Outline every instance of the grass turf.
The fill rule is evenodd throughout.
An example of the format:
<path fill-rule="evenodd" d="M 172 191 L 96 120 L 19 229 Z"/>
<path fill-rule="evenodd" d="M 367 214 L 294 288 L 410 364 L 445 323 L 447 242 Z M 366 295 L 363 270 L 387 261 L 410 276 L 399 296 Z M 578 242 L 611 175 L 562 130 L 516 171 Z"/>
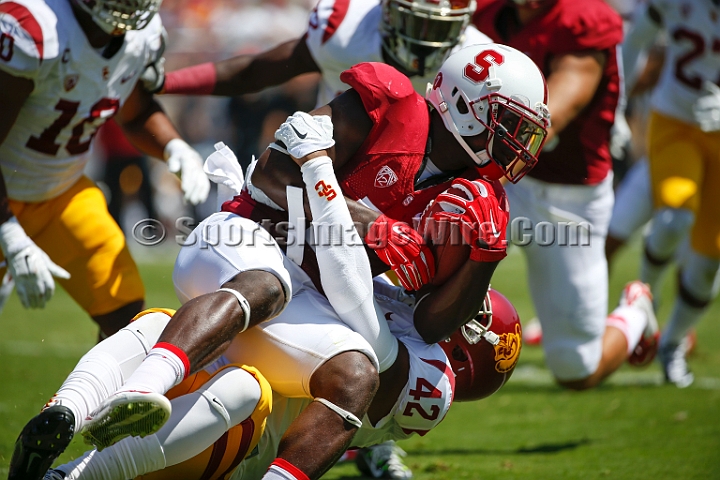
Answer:
<path fill-rule="evenodd" d="M 643 370 L 624 367 L 600 387 L 588 392 L 567 392 L 555 386 L 543 364 L 542 348 L 525 346 L 513 378 L 498 394 L 479 402 L 455 404 L 442 424 L 427 436 L 401 442 L 416 479 L 498 478 L 509 479 L 720 479 L 720 304 L 716 303 L 698 328 L 698 346 L 690 361 L 696 376 L 696 384 L 685 390 L 662 384 L 660 370 L 656 363 Z M 93 323 L 61 290 L 45 311 L 25 311 L 14 296 L 0 318 L 0 364 L 3 368 L 0 396 L 0 478 L 5 478 L 15 438 L 25 424 L 51 396 L 82 354 L 95 344 L 96 330 Z M 495 274 L 493 286 L 512 299 L 524 322 L 534 315 L 525 283 L 524 263 L 519 251 L 514 249 Z M 171 283 L 171 263 L 141 265 L 149 306 L 178 307 Z M 639 253 L 637 242 L 615 260 L 611 286 L 611 303 L 616 302 L 624 282 L 636 276 Z M 338 465 L 325 475 L 326 479 L 359 478 L 359 474 L 353 464 Z M 667 281 L 659 317 L 661 325 L 666 321 L 673 295 L 673 281 Z M 59 460 L 66 461 L 87 449 L 78 436 Z"/>

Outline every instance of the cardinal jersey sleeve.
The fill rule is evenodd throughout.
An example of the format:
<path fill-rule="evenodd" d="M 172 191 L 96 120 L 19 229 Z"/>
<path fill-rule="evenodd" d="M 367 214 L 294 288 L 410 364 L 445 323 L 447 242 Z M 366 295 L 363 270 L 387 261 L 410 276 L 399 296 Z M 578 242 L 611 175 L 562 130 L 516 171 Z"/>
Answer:
<path fill-rule="evenodd" d="M 0 1 L 0 69 L 14 76 L 35 80 L 40 76 L 44 60 L 58 56 L 58 37 L 56 29 L 57 19 L 52 10 L 44 2 L 31 0 L 14 0 L 12 1 Z"/>

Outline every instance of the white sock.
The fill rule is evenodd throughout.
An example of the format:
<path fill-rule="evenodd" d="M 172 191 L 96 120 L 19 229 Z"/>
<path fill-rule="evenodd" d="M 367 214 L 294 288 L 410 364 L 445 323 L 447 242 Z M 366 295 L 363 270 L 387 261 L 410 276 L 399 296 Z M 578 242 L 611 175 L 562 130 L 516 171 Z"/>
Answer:
<path fill-rule="evenodd" d="M 309 477 L 292 464 L 282 459 L 277 458 L 271 465 L 266 473 L 262 478 L 262 480 L 309 480 Z"/>
<path fill-rule="evenodd" d="M 654 214 L 650 230 L 644 240 L 644 247 L 651 256 L 659 260 L 666 260 L 664 264 L 658 265 L 650 263 L 644 254 L 642 259 L 640 276 L 640 280 L 650 285 L 653 295 L 660 292 L 660 282 L 678 247 L 687 234 L 694 221 L 694 214 L 686 209 L 677 209 L 663 208 Z"/>
<path fill-rule="evenodd" d="M 177 347 L 167 343 L 158 343 L 152 348 L 143 361 L 122 387 L 120 391 L 138 391 L 164 394 L 173 387 L 181 382 L 189 373 L 189 361 L 185 353 Z"/>
<path fill-rule="evenodd" d="M 178 464 L 199 454 L 209 447 L 228 430 L 246 420 L 254 411 L 262 394 L 257 379 L 245 370 L 233 367 L 223 370 L 195 392 L 172 399 L 172 413 L 170 419 L 156 434 L 165 456 L 167 466 Z"/>
<path fill-rule="evenodd" d="M 639 342 L 644 331 L 647 325 L 647 317 L 644 311 L 636 307 L 625 305 L 616 308 L 607 318 L 606 325 L 614 327 L 620 330 L 626 338 L 628 349 L 628 356 L 632 353 Z"/>
<path fill-rule="evenodd" d="M 155 434 L 143 438 L 137 437 L 126 437 L 114 445 L 101 451 L 94 450 L 86 453 L 77 459 L 55 468 L 66 473 L 66 480 L 122 480 L 131 479 L 144 474 L 165 468 L 165 458 L 161 446 Z"/>
<path fill-rule="evenodd" d="M 678 295 L 674 305 L 667 324 L 661 335 L 661 348 L 670 345 L 679 345 L 692 328 L 698 323 L 707 309 L 707 307 L 697 307 L 689 305 Z"/>
<path fill-rule="evenodd" d="M 98 344 L 83 356 L 52 399 L 48 402 L 48 406 L 59 403 L 71 409 L 75 416 L 75 431 L 79 431 L 86 417 L 107 397 L 121 387 L 124 382 L 142 362 L 150 348 L 156 341 L 170 317 L 159 313 L 144 316 Z"/>

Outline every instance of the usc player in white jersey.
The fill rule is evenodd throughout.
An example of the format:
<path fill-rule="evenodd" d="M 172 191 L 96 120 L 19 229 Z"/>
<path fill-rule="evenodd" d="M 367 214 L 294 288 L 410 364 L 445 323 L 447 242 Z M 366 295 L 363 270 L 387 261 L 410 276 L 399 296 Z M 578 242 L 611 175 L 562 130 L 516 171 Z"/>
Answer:
<path fill-rule="evenodd" d="M 460 400 L 473 400 L 491 395 L 508 380 L 517 362 L 521 346 L 521 330 L 518 316 L 511 304 L 499 292 L 491 291 L 479 315 L 440 345 L 427 345 L 416 330 L 413 321 L 414 298 L 398 287 L 377 281 L 374 286 L 377 315 L 388 320 L 392 334 L 399 340 L 398 361 L 381 380 L 380 389 L 353 440 L 355 446 L 365 446 L 425 433 L 441 422 L 455 397 Z M 251 360 L 266 370 L 274 391 L 273 410 L 258 449 L 259 453 L 242 462 L 231 478 L 261 478 L 270 465 L 269 475 L 279 468 L 299 479 L 309 478 L 287 462 L 274 461 L 281 440 L 301 411 L 313 404 L 334 409 L 349 423 L 361 423 L 351 414 L 321 398 L 308 399 L 310 379 L 304 371 L 332 370 L 332 363 L 351 348 L 376 360 L 369 345 L 329 312 L 320 295 L 301 270 L 291 272 L 298 282 L 305 276 L 304 286 L 295 285 L 293 301 L 280 316 L 235 338 L 221 360 L 209 368 L 210 372 L 226 364 L 242 365 Z M 141 475 L 144 480 L 170 479 L 182 472 L 183 478 L 229 478 L 231 470 L 218 468 L 216 459 L 235 458 L 241 461 L 256 444 L 248 443 L 234 454 L 225 437 L 209 449 L 205 441 L 211 429 L 217 436 L 236 426 L 223 418 L 238 417 L 232 408 L 223 415 L 202 415 L 200 408 L 192 411 L 182 407 L 174 410 L 171 419 L 158 433 L 144 438 L 127 438 L 99 452 L 89 452 L 77 460 L 48 472 L 46 479 L 121 479 Z M 99 369 L 87 363 L 103 362 L 108 370 L 127 371 L 138 365 L 137 359 L 144 355 L 167 323 L 172 312 L 155 312 L 143 320 L 143 326 L 133 324 L 127 328 L 141 334 L 120 339 L 120 333 L 97 346 L 77 373 Z M 331 203 L 321 198 L 311 204 L 314 218 L 321 219 L 331 225 L 346 225 L 351 218 L 343 200 Z M 363 283 L 346 282 L 346 288 L 329 291 L 330 302 L 362 296 Z M 352 256 L 350 244 L 344 242 L 333 246 L 317 245 L 335 250 L 338 269 L 345 267 L 342 259 Z M 336 180 L 329 165 L 315 164 L 325 171 L 320 175 L 327 184 L 335 184 Z M 245 415 L 258 400 L 250 395 L 246 401 Z M 109 392 L 114 387 L 109 382 L 94 389 Z M 305 176 L 305 182 L 312 186 L 317 179 L 311 174 Z M 101 375 L 88 376 L 89 384 L 97 383 Z M 144 475 L 167 465 L 172 468 L 154 474 Z M 306 348 L 313 350 L 314 361 L 308 358 Z M 227 393 L 214 389 L 213 394 L 226 397 Z M 182 455 L 189 459 L 183 463 L 175 462 Z M 457 373 L 458 391 L 451 364 Z M 111 344 L 125 343 L 122 349 Z M 334 273 L 324 268 L 325 275 Z M 190 442 L 180 438 L 195 438 Z"/>
<path fill-rule="evenodd" d="M 662 30 L 667 34 L 666 58 L 658 83 L 652 94 L 648 136 L 648 152 L 652 194 L 655 211 L 652 226 L 646 237 L 641 276 L 653 284 L 659 278 L 688 229 L 690 229 L 690 248 L 683 258 L 676 301 L 667 326 L 661 336 L 659 355 L 667 381 L 684 388 L 694 381 L 685 359 L 688 342 L 685 337 L 699 320 L 718 290 L 717 273 L 720 266 L 720 204 L 717 193 L 720 182 L 720 55 L 720 2 L 716 0 L 651 0 L 639 13 L 624 43 L 626 71 L 631 72 L 641 51 L 649 46 Z M 671 214 L 673 222 L 662 221 Z"/>
<path fill-rule="evenodd" d="M 83 173 L 93 136 L 106 119 L 116 116 L 130 139 L 147 154 L 168 160 L 171 171 L 180 172 L 186 199 L 193 203 L 204 201 L 210 188 L 199 155 L 183 141 L 160 107 L 136 82 L 146 67 L 157 61 L 163 50 L 162 23 L 156 14 L 161 0 L 108 2 L 84 0 L 0 0 L 0 166 L 0 247 L 9 272 L 25 308 L 42 308 L 54 293 L 54 275 L 82 308 L 100 325 L 101 335 L 113 334 L 143 307 L 144 291 L 141 278 L 128 250 L 123 233 L 109 214 L 102 193 Z"/>
<path fill-rule="evenodd" d="M 436 73 L 449 53 L 470 45 L 493 42 L 470 24 L 470 17 L 475 9 L 475 0 L 443 1 L 420 0 L 320 0 L 310 16 L 307 32 L 303 37 L 286 42 L 270 50 L 254 55 L 242 55 L 214 63 L 207 63 L 170 72 L 164 77 L 158 76 L 155 88 L 169 94 L 205 94 L 232 96 L 254 92 L 283 83 L 303 73 L 320 72 L 323 78 L 316 105 L 324 105 L 349 87 L 340 80 L 340 73 L 361 62 L 382 62 L 390 64 L 412 79 L 415 90 L 424 95 L 427 83 L 432 83 Z"/>
<path fill-rule="evenodd" d="M 167 394 L 172 403 L 172 416 L 157 433 L 142 438 L 128 437 L 101 451 L 93 450 L 68 463 L 47 471 L 44 480 L 144 480 L 261 479 L 276 457 L 282 437 L 297 417 L 314 400 L 288 397 L 273 391 L 259 370 L 233 361 L 229 353 L 206 369 L 190 377 Z M 390 330 L 402 345 L 402 368 L 380 385 L 377 395 L 352 441 L 353 447 L 365 447 L 426 434 L 443 420 L 453 401 L 474 401 L 491 395 L 501 388 L 511 376 L 519 358 L 522 345 L 522 333 L 518 315 L 511 303 L 496 290 L 489 290 L 482 310 L 474 320 L 440 344 L 427 345 L 420 337 L 412 323 L 412 298 L 397 287 L 375 280 L 375 297 L 381 311 L 391 319 Z M 172 316 L 172 310 L 152 309 L 141 314 L 131 325 L 93 349 L 78 366 L 99 360 L 104 352 L 106 368 L 127 372 L 134 368 Z M 307 323 L 300 320 L 279 339 L 290 343 Z M 285 319 L 307 315 L 294 304 L 288 309 Z M 325 333 L 349 329 L 341 323 L 336 322 Z M 112 386 L 99 384 L 95 375 L 98 391 Z"/>

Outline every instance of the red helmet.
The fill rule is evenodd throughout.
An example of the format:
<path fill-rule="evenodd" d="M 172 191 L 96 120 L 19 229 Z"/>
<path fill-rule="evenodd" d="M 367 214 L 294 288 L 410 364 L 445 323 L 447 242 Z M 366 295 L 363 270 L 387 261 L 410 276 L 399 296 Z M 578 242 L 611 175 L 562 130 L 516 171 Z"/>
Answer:
<path fill-rule="evenodd" d="M 482 399 L 491 395 L 500 389 L 510 377 L 518 361 L 522 345 L 522 331 L 518 313 L 508 299 L 496 290 L 489 288 L 482 309 L 473 320 L 464 325 L 449 338 L 439 343 L 448 357 L 455 375 L 456 390 L 454 396 L 455 401 L 466 401 Z"/>

